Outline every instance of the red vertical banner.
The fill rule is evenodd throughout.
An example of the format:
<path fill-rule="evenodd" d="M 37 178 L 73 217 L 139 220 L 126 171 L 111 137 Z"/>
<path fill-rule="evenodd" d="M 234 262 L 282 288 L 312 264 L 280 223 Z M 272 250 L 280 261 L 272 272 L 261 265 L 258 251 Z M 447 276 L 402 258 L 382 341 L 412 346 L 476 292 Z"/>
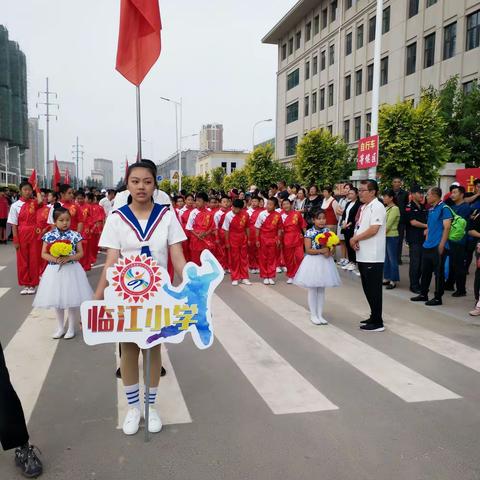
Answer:
<path fill-rule="evenodd" d="M 54 160 L 54 166 L 53 179 L 53 183 L 52 187 L 54 191 L 58 191 L 58 185 L 61 181 L 61 175 L 57 160 L 55 155 Z"/>
<path fill-rule="evenodd" d="M 28 182 L 32 185 L 34 192 L 38 193 L 39 191 L 38 182 L 37 178 L 36 169 L 33 169 L 33 170 L 28 180 Z"/>
<path fill-rule="evenodd" d="M 375 136 L 366 137 L 359 140 L 358 144 L 358 148 L 357 169 L 364 169 L 376 167 L 378 165 L 378 161 L 379 139 L 378 135 L 373 135 Z"/>

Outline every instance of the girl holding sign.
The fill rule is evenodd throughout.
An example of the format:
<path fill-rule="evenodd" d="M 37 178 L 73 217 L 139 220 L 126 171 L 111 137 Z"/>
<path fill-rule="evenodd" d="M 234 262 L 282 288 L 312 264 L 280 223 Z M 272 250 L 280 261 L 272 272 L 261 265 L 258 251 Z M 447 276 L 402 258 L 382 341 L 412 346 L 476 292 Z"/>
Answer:
<path fill-rule="evenodd" d="M 117 263 L 120 257 L 129 257 L 133 255 L 144 254 L 154 259 L 158 264 L 166 269 L 169 254 L 177 275 L 181 276 L 186 263 L 181 244 L 187 239 L 175 214 L 168 206 L 155 204 L 153 200 L 154 193 L 157 187 L 156 183 L 157 173 L 155 164 L 143 161 L 130 165 L 127 171 L 126 180 L 130 196 L 127 205 L 120 208 L 108 217 L 98 245 L 107 249 L 106 263 L 95 293 L 95 300 L 102 300 L 107 283 L 106 275 L 107 269 Z M 135 343 L 122 343 L 121 366 L 122 378 L 129 407 L 123 426 L 124 434 L 131 435 L 137 433 L 142 414 L 140 405 L 139 372 L 138 360 L 140 349 Z M 161 362 L 160 345 L 150 349 L 151 354 L 150 391 L 145 393 L 149 399 L 149 431 L 155 433 L 161 431 L 162 423 L 159 415 L 154 407 L 161 370 Z"/>

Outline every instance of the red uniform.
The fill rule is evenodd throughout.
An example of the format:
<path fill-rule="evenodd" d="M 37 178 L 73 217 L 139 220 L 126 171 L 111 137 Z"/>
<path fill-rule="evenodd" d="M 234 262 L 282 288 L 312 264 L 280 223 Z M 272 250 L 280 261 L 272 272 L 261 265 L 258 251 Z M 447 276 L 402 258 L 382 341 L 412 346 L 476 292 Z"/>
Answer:
<path fill-rule="evenodd" d="M 300 212 L 291 210 L 290 212 L 282 214 L 283 228 L 284 232 L 283 239 L 283 253 L 284 259 L 287 269 L 287 277 L 292 278 L 294 277 L 304 257 L 304 237 L 303 232 L 307 225 L 301 213 Z"/>
<path fill-rule="evenodd" d="M 190 241 L 190 248 L 191 260 L 199 265 L 200 265 L 200 255 L 203 250 L 207 249 L 214 253 L 215 249 L 215 225 L 213 215 L 211 211 L 204 207 L 200 209 L 194 209 L 190 214 L 186 228 L 191 234 Z M 198 238 L 195 234 L 202 234 L 208 232 L 210 233 L 202 239 Z"/>
<path fill-rule="evenodd" d="M 39 266 L 39 275 L 42 274 L 47 264 L 46 260 L 42 259 L 41 255 L 43 244 L 42 236 L 50 230 L 50 226 L 48 222 L 48 218 L 50 213 L 50 208 L 54 208 L 49 205 L 43 205 L 37 209 L 36 214 L 36 229 L 35 233 L 36 239 L 37 251 Z"/>
<path fill-rule="evenodd" d="M 276 277 L 276 271 L 279 249 L 277 244 L 279 240 L 282 227 L 282 222 L 281 215 L 275 211 L 271 212 L 265 211 L 259 215 L 255 226 L 260 230 L 260 246 L 259 255 L 260 277 L 263 278 L 272 279 Z"/>
<path fill-rule="evenodd" d="M 228 270 L 230 267 L 229 256 L 230 258 L 230 252 L 226 249 L 225 240 L 225 235 L 223 227 L 225 217 L 229 211 L 229 209 L 219 209 L 214 216 L 214 220 L 216 228 L 216 242 L 215 255 L 217 259 L 222 266 L 224 270 Z"/>
<path fill-rule="evenodd" d="M 264 210 L 259 207 L 255 208 L 248 209 L 249 219 L 249 231 L 248 252 L 249 268 L 253 270 L 258 270 L 259 268 L 258 249 L 256 245 L 256 233 L 255 224 L 258 218 L 258 215 Z"/>
<path fill-rule="evenodd" d="M 105 210 L 98 203 L 92 203 L 91 206 L 91 210 L 93 225 L 91 229 L 90 252 L 90 263 L 95 264 L 97 260 L 98 248 L 99 241 L 103 228 L 105 220 Z"/>
<path fill-rule="evenodd" d="M 334 198 L 332 196 L 328 205 L 326 209 L 325 208 L 326 221 L 326 225 L 337 225 L 338 221 L 336 214 L 333 207 L 336 203 Z"/>
<path fill-rule="evenodd" d="M 79 207 L 76 203 L 72 202 L 60 202 L 60 203 L 64 208 L 68 209 L 71 217 L 71 222 L 70 229 L 74 231 L 78 231 L 78 227 L 79 223 L 82 223 L 82 220 Z M 83 237 L 83 233 L 82 231 L 82 235 Z"/>
<path fill-rule="evenodd" d="M 248 279 L 248 250 L 247 233 L 249 229 L 249 215 L 245 210 L 241 210 L 237 215 L 232 210 L 226 214 L 222 229 L 223 230 L 228 232 L 228 240 L 230 255 L 230 269 L 232 281 L 236 281 Z"/>
<path fill-rule="evenodd" d="M 83 256 L 80 260 L 80 263 L 85 271 L 91 271 L 91 230 L 93 227 L 93 219 L 91 205 L 85 202 L 77 203 L 77 207 L 79 212 L 80 221 L 83 225 L 83 229 L 81 233 L 83 240 L 82 244 L 83 250 Z"/>
<path fill-rule="evenodd" d="M 194 207 L 189 207 L 185 206 L 181 211 L 180 217 L 180 221 L 183 228 L 188 239 L 182 243 L 182 246 L 185 259 L 188 263 L 191 259 L 190 244 L 191 231 L 186 230 L 186 228 L 188 221 L 190 215 L 194 209 Z"/>

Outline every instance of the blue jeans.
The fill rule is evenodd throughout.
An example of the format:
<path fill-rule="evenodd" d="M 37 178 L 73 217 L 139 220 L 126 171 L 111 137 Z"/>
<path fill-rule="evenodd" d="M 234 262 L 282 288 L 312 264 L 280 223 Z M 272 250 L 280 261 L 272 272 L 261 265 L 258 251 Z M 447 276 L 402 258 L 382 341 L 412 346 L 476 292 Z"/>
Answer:
<path fill-rule="evenodd" d="M 391 281 L 396 282 L 400 281 L 399 273 L 398 258 L 398 254 L 399 242 L 398 237 L 386 237 L 386 252 L 384 268 L 384 278 Z"/>

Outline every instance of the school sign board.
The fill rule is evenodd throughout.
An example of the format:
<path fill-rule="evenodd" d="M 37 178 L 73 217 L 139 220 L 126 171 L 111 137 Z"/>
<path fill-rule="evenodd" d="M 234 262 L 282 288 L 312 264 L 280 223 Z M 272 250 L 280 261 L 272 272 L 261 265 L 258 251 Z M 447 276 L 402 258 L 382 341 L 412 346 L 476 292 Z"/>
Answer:
<path fill-rule="evenodd" d="M 465 188 L 467 192 L 473 193 L 475 191 L 474 182 L 477 178 L 480 178 L 480 168 L 468 168 L 464 169 L 456 169 L 456 181 L 460 183 Z"/>
<path fill-rule="evenodd" d="M 134 343 L 144 350 L 163 343 L 181 343 L 189 331 L 197 348 L 205 349 L 212 345 L 214 334 L 211 312 L 211 301 L 214 291 L 223 279 L 224 271 L 210 251 L 206 250 L 201 254 L 201 267 L 191 262 L 186 265 L 183 272 L 183 282 L 177 287 L 172 286 L 168 272 L 150 257 L 139 255 L 120 259 L 118 263 L 107 270 L 107 279 L 110 285 L 105 289 L 104 300 L 84 302 L 81 307 L 82 328 L 85 342 L 89 345 L 96 345 L 106 343 Z"/>
<path fill-rule="evenodd" d="M 378 135 L 374 135 L 360 139 L 358 143 L 358 148 L 357 169 L 364 169 L 376 167 L 378 166 L 378 157 L 379 145 L 378 143 L 379 139 Z"/>

